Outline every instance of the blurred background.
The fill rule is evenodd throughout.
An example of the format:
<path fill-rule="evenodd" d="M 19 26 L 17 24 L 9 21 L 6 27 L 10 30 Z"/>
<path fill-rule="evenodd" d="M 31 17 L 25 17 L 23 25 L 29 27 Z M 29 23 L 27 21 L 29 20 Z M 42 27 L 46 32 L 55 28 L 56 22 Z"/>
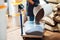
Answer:
<path fill-rule="evenodd" d="M 19 9 L 18 10 L 18 5 L 23 4 L 24 5 L 24 9 L 25 10 L 21 11 L 22 15 L 22 23 L 24 24 L 27 20 L 28 16 L 26 16 L 27 11 L 26 8 L 26 2 L 28 1 L 24 0 L 0 0 L 0 15 L 1 13 L 0 18 L 0 40 L 23 40 L 23 37 L 21 35 L 21 25 L 20 21 L 21 23 L 20 18 L 20 12 L 18 11 Z M 42 39 L 47 40 L 60 40 L 60 0 L 40 0 L 40 5 L 42 5 L 42 6 L 46 4 L 50 4 L 52 8 L 52 10 L 52 12 L 47 16 L 44 16 L 42 20 L 40 21 L 44 21 L 45 25 L 44 26 L 45 30 L 44 31 L 44 38 Z M 49 8 L 49 5 L 48 8 L 46 7 L 47 10 Z M 49 11 L 46 12 L 48 12 L 51 11 L 50 9 Z M 7 36 L 6 37 L 6 35 L 7 35 Z"/>

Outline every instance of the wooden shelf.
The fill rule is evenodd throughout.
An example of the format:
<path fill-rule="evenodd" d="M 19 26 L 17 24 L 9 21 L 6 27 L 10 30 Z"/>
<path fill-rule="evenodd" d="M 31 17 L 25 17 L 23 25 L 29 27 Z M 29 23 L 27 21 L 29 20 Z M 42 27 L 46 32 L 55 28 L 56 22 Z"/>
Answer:
<path fill-rule="evenodd" d="M 13 5 L 19 5 L 27 1 L 25 0 L 21 2 L 12 2 Z"/>
<path fill-rule="evenodd" d="M 22 4 L 22 2 L 12 2 L 13 5 L 18 5 Z"/>

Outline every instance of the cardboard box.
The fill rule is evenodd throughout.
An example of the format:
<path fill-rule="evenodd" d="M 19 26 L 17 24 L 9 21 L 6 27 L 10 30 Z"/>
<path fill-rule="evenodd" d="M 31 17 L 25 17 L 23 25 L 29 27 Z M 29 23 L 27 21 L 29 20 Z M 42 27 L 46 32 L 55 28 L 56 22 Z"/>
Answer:
<path fill-rule="evenodd" d="M 60 0 L 46 0 L 50 2 L 54 2 L 59 3 L 60 1 Z"/>
<path fill-rule="evenodd" d="M 60 2 L 60 0 L 56 0 L 58 1 L 59 4 Z"/>
<path fill-rule="evenodd" d="M 57 2 L 57 0 L 48 0 L 46 1 L 53 2 Z"/>

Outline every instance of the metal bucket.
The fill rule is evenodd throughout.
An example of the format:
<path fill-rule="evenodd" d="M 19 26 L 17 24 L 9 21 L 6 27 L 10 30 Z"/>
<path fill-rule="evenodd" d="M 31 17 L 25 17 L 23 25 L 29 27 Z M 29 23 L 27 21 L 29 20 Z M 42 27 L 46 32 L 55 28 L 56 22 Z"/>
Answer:
<path fill-rule="evenodd" d="M 40 6 L 40 5 L 34 8 L 33 13 L 34 11 L 35 21 L 36 23 L 40 23 L 38 22 L 45 16 L 47 16 L 52 13 L 52 8 L 50 4 L 48 4 L 44 5 Z"/>
<path fill-rule="evenodd" d="M 36 16 L 40 9 L 43 8 L 44 12 L 44 16 L 47 16 L 52 13 L 52 6 L 50 4 L 46 4 L 44 5 L 40 6 L 42 5 L 40 5 L 36 7 L 34 7 L 33 11 L 35 16 Z"/>

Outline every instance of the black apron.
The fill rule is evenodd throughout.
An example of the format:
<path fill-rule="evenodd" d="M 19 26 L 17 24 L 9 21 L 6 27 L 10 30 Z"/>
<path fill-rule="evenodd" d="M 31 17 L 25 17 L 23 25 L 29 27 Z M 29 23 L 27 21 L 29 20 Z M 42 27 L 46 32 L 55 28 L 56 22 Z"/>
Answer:
<path fill-rule="evenodd" d="M 27 3 L 27 15 L 30 16 L 34 16 L 33 11 L 34 5 L 33 5 L 28 2 Z M 33 0 L 34 2 L 39 4 L 39 0 Z"/>

